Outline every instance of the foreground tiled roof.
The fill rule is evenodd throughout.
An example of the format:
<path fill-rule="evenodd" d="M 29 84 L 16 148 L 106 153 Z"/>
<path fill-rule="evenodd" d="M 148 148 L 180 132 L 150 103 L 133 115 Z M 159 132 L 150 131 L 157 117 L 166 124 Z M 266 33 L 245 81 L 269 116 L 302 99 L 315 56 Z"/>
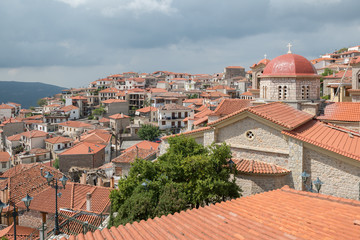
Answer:
<path fill-rule="evenodd" d="M 232 159 L 236 165 L 236 168 L 239 173 L 254 174 L 262 174 L 266 175 L 273 174 L 277 175 L 290 173 L 291 171 L 276 165 L 259 161 L 242 159 Z"/>
<path fill-rule="evenodd" d="M 213 125 L 217 123 L 221 122 L 229 118 L 237 115 L 241 113 L 246 111 L 254 114 L 262 118 L 270 121 L 281 126 L 286 128 L 290 130 L 295 128 L 307 122 L 313 118 L 313 115 L 296 109 L 284 103 L 280 102 L 274 102 L 272 103 L 264 104 L 239 110 L 220 119 L 210 123 L 207 125 Z"/>
<path fill-rule="evenodd" d="M 110 200 L 109 196 L 112 189 L 111 188 L 101 187 L 78 183 L 68 182 L 65 189 L 58 190 L 63 194 L 58 200 L 58 208 L 65 208 L 75 210 L 86 210 L 86 194 L 91 192 L 91 211 L 96 213 L 107 212 L 110 205 Z M 41 192 L 35 195 L 31 195 L 35 198 L 31 201 L 30 210 L 32 210 L 50 213 L 55 213 L 55 197 L 54 188 L 48 187 Z M 17 204 L 20 208 L 25 208 L 23 202 L 19 202 L 21 203 Z"/>
<path fill-rule="evenodd" d="M 223 99 L 222 101 L 214 111 L 215 116 L 216 115 L 225 116 L 227 115 L 243 109 L 251 106 L 251 104 L 250 100 L 240 99 Z"/>
<path fill-rule="evenodd" d="M 143 141 L 142 141 L 124 150 L 123 152 L 125 152 L 136 148 L 136 147 L 144 149 L 156 149 L 156 150 L 158 149 L 160 144 L 158 143 L 145 140 Z"/>
<path fill-rule="evenodd" d="M 80 141 L 86 142 L 97 143 L 107 145 L 110 141 L 112 136 L 109 132 L 105 130 L 96 129 L 82 135 L 81 136 Z"/>
<path fill-rule="evenodd" d="M 343 128 L 330 124 L 323 123 L 319 121 L 313 120 L 291 131 L 282 131 L 282 133 L 292 137 L 311 144 L 325 149 L 339 154 L 350 158 L 355 159 L 360 161 L 360 137 L 359 133 Z"/>
<path fill-rule="evenodd" d="M 195 209 L 147 220 L 105 229 L 84 235 L 72 236 L 68 239 L 91 239 L 95 240 L 102 239 L 216 239 L 310 239 L 334 239 L 351 240 L 360 238 L 360 226 L 358 225 L 360 213 L 360 201 L 339 198 L 315 193 L 296 191 L 286 186 L 281 189 L 254 195 Z"/>
<path fill-rule="evenodd" d="M 324 120 L 337 121 L 356 122 L 360 122 L 360 102 L 338 102 L 334 103 L 331 103 L 326 106 L 324 110 L 324 115 L 317 117 L 317 119 Z"/>
<path fill-rule="evenodd" d="M 21 134 L 18 134 L 14 135 L 7 137 L 7 140 L 12 141 L 20 141 L 21 137 Z"/>
<path fill-rule="evenodd" d="M 78 107 L 71 105 L 67 105 L 69 106 L 65 106 L 59 109 L 62 111 L 67 112 L 68 112 L 72 110 L 80 109 Z"/>
<path fill-rule="evenodd" d="M 31 130 L 33 131 L 29 131 L 21 133 L 21 135 L 27 138 L 32 138 L 45 137 L 49 134 L 48 133 L 41 131 L 35 130 Z"/>

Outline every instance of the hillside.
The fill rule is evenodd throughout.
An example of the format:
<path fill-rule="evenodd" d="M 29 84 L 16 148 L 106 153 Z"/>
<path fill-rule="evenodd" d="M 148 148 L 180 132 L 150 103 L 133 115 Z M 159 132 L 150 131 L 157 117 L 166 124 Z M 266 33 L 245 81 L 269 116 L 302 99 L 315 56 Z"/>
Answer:
<path fill-rule="evenodd" d="M 36 82 L 26 82 L 4 81 L 0 81 L 0 103 L 13 102 L 21 104 L 23 108 L 28 108 L 31 106 L 37 106 L 37 100 L 44 97 L 48 97 L 61 92 L 65 88 L 53 85 Z"/>

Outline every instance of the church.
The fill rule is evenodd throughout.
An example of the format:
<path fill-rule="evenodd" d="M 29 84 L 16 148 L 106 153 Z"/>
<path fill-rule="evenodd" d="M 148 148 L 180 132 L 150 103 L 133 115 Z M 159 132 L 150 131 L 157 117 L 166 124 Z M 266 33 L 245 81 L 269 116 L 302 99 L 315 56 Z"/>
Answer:
<path fill-rule="evenodd" d="M 280 188 L 287 185 L 297 190 L 308 190 L 315 189 L 312 182 L 318 179 L 323 183 L 320 192 L 329 195 L 346 198 L 360 200 L 360 133 L 328 122 L 319 121 L 316 117 L 323 102 L 320 98 L 320 77 L 311 63 L 302 56 L 291 53 L 290 48 L 288 53 L 267 61 L 260 62 L 253 67 L 253 82 L 252 92 L 258 93 L 257 97 L 250 107 L 232 113 L 226 116 L 208 123 L 205 127 L 182 133 L 185 136 L 194 138 L 198 143 L 205 145 L 227 143 L 231 148 L 233 156 L 231 163 L 235 163 L 237 169 L 236 182 L 242 188 L 244 196 Z M 167 150 L 169 136 L 163 138 L 161 146 L 161 153 Z"/>

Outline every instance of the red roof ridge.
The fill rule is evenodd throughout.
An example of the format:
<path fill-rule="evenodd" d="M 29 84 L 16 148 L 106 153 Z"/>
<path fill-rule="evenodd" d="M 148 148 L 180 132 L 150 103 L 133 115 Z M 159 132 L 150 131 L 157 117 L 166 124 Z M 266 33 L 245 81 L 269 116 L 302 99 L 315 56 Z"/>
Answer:
<path fill-rule="evenodd" d="M 190 131 L 185 132 L 171 135 L 162 137 L 161 139 L 167 139 L 171 137 L 177 136 L 190 134 L 198 132 L 205 131 L 213 128 L 208 126 L 206 127 L 204 127 Z"/>

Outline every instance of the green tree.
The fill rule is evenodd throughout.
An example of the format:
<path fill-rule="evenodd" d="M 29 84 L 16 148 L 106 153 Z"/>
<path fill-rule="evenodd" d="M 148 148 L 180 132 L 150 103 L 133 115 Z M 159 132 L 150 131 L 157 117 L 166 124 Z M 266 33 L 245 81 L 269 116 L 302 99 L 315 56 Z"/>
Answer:
<path fill-rule="evenodd" d="M 154 162 L 138 159 L 133 163 L 128 176 L 119 180 L 118 189 L 112 191 L 110 195 L 111 205 L 110 226 L 115 226 L 174 213 L 194 207 L 197 207 L 222 201 L 228 199 L 239 197 L 241 190 L 236 184 L 234 178 L 230 180 L 231 171 L 227 166 L 227 162 L 231 157 L 230 147 L 225 144 L 206 147 L 196 143 L 194 139 L 182 136 L 178 136 L 169 139 L 169 147 L 166 153 L 161 156 Z"/>
<path fill-rule="evenodd" d="M 332 75 L 334 71 L 328 68 L 325 68 L 323 74 L 322 72 L 322 76 L 327 76 Z"/>
<path fill-rule="evenodd" d="M 38 99 L 37 104 L 41 107 L 42 107 L 47 104 L 47 101 L 45 99 L 41 98 L 42 99 Z"/>
<path fill-rule="evenodd" d="M 138 136 L 143 140 L 153 141 L 154 140 L 158 137 L 159 137 L 160 133 L 159 127 L 155 126 L 151 124 L 143 124 L 145 125 L 141 125 L 141 127 L 138 132 Z"/>
<path fill-rule="evenodd" d="M 57 169 L 59 169 L 59 160 L 60 159 L 56 158 L 53 163 L 53 167 Z"/>
<path fill-rule="evenodd" d="M 100 107 L 93 110 L 92 113 L 92 114 L 97 116 L 101 116 L 106 112 L 105 107 L 104 109 L 101 105 Z"/>

